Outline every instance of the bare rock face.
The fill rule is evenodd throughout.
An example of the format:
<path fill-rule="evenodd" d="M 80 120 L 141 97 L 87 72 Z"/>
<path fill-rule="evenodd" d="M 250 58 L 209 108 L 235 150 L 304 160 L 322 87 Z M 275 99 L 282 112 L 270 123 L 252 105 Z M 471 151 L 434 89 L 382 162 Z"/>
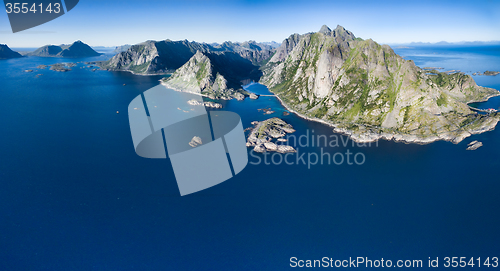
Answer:
<path fill-rule="evenodd" d="M 218 103 L 208 101 L 204 102 L 200 102 L 194 99 L 190 100 L 186 102 L 191 105 L 195 105 L 204 106 L 210 108 L 218 108 L 218 109 L 222 108 L 222 105 Z"/>
<path fill-rule="evenodd" d="M 383 138 L 410 142 L 427 143 L 437 140 L 447 140 L 456 143 L 473 134 L 493 129 L 500 118 L 499 114 L 480 115 L 471 111 L 467 104 L 474 101 L 481 101 L 500 94 L 497 90 L 477 86 L 472 77 L 459 72 L 445 73 L 434 70 L 424 70 L 399 56 L 387 45 L 380 45 L 373 41 L 356 38 L 351 32 L 340 26 L 332 30 L 324 25 L 319 32 L 300 35 L 294 34 L 287 38 L 277 50 L 275 54 L 263 68 L 264 74 L 260 82 L 264 84 L 281 99 L 285 106 L 308 118 L 324 121 L 333 125 L 337 131 L 341 131 L 352 136 L 354 140 L 367 141 Z"/>
<path fill-rule="evenodd" d="M 76 41 L 69 45 L 62 45 L 58 46 L 54 45 L 47 45 L 39 48 L 33 52 L 26 55 L 32 56 L 49 57 L 86 57 L 97 56 L 101 55 L 94 50 L 88 45 L 80 41 Z"/>
<path fill-rule="evenodd" d="M 250 71 L 255 67 L 252 64 L 242 59 L 238 56 L 233 54 L 219 53 L 215 54 L 198 52 L 179 68 L 169 77 L 162 79 L 162 84 L 169 88 L 175 89 L 175 90 L 201 94 L 213 99 L 230 99 L 234 98 L 238 100 L 243 100 L 249 94 L 241 88 L 238 74 L 234 74 L 234 68 L 230 65 L 238 65 L 238 69 Z"/>
<path fill-rule="evenodd" d="M 277 152 L 282 153 L 293 153 L 297 151 L 291 146 L 285 145 L 277 145 Z"/>
<path fill-rule="evenodd" d="M 256 145 L 253 150 L 255 152 L 259 152 L 261 153 L 266 151 L 266 149 L 264 145 L 262 144 L 258 144 L 260 145 Z"/>
<path fill-rule="evenodd" d="M 274 143 L 270 142 L 266 142 L 265 144 L 264 142 L 264 145 L 266 149 L 266 150 L 271 151 L 276 151 L 277 149 L 277 145 Z"/>

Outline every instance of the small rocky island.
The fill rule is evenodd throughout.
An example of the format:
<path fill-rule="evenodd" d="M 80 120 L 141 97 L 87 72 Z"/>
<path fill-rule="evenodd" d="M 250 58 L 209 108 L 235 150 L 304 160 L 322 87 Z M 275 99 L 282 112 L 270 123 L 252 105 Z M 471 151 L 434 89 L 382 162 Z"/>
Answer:
<path fill-rule="evenodd" d="M 483 143 L 476 140 L 474 141 L 473 141 L 469 143 L 467 149 L 465 150 L 475 150 L 484 145 L 483 144 Z"/>
<path fill-rule="evenodd" d="M 491 76 L 495 76 L 499 74 L 500 74 L 500 72 L 498 71 L 487 71 L 489 70 L 485 71 L 484 73 L 478 72 L 473 73 L 473 75 L 480 75 Z"/>
<path fill-rule="evenodd" d="M 250 62 L 246 63 L 240 59 L 234 59 L 235 55 L 227 55 L 223 53 L 204 53 L 197 51 L 195 55 L 190 58 L 186 63 L 176 70 L 170 77 L 166 77 L 161 80 L 162 84 L 169 88 L 179 91 L 194 93 L 202 95 L 211 99 L 229 100 L 234 98 L 240 101 L 251 94 L 241 88 L 239 77 L 235 72 L 239 66 L 251 65 L 249 69 L 253 67 Z M 228 66 L 222 63 L 233 63 Z M 252 99 L 257 99 L 255 94 Z"/>
<path fill-rule="evenodd" d="M 51 57 L 88 57 L 97 56 L 101 55 L 101 54 L 92 49 L 90 46 L 80 41 L 77 41 L 68 45 L 46 45 L 37 49 L 34 51 L 27 54 L 28 56 Z"/>
<path fill-rule="evenodd" d="M 294 148 L 290 146 L 279 144 L 287 140 L 283 138 L 287 133 L 291 133 L 296 132 L 291 125 L 280 119 L 275 117 L 275 118 L 268 119 L 260 122 L 256 121 L 252 122 L 253 127 L 248 137 L 246 145 L 248 147 L 254 147 L 253 151 L 258 152 L 274 151 L 282 153 L 296 152 Z"/>

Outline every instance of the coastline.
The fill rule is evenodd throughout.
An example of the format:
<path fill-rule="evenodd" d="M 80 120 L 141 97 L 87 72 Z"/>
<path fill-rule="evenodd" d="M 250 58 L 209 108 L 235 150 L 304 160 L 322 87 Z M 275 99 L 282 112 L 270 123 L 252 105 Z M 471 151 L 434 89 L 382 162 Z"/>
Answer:
<path fill-rule="evenodd" d="M 150 76 L 167 75 L 172 74 L 170 73 L 162 73 L 148 74 L 140 73 L 136 73 L 130 70 L 118 70 L 112 69 L 100 68 L 107 71 L 118 72 L 129 72 L 135 75 L 144 76 Z"/>
<path fill-rule="evenodd" d="M 473 130 L 469 131 L 460 129 L 437 135 L 431 135 L 427 137 L 421 137 L 423 136 L 395 133 L 390 133 L 386 132 L 380 133 L 366 131 L 362 134 L 357 134 L 352 130 L 337 127 L 342 124 L 331 123 L 322 119 L 314 118 L 305 115 L 296 111 L 286 104 L 284 102 L 276 93 L 275 96 L 280 102 L 282 106 L 299 117 L 309 121 L 319 122 L 333 128 L 333 132 L 349 136 L 354 141 L 358 143 L 372 143 L 381 139 L 389 141 L 399 142 L 407 144 L 415 144 L 424 145 L 439 141 L 447 141 L 456 144 L 473 135 L 482 133 L 494 130 L 499 120 L 497 117 L 496 121 L 491 122 L 477 130 Z M 491 95 L 487 97 L 482 101 L 473 101 L 468 103 L 484 102 L 493 97 L 500 96 L 500 92 L 497 94 Z M 383 129 L 382 127 L 374 127 L 376 128 Z M 452 134 L 459 131 L 459 134 Z M 363 125 L 356 124 L 360 126 L 365 126 Z"/>
<path fill-rule="evenodd" d="M 413 134 L 408 134 L 385 132 L 377 132 L 369 131 L 371 128 L 380 130 L 384 130 L 386 128 L 375 126 L 370 126 L 354 123 L 348 123 L 351 125 L 357 125 L 358 127 L 369 128 L 361 133 L 355 131 L 350 129 L 339 127 L 343 125 L 343 123 L 334 123 L 321 119 L 310 117 L 293 109 L 282 100 L 275 92 L 274 95 L 285 109 L 299 117 L 308 121 L 318 122 L 333 128 L 333 132 L 347 136 L 357 143 L 370 143 L 375 142 L 381 139 L 389 141 L 399 142 L 407 144 L 416 144 L 423 145 L 438 141 L 447 141 L 456 144 L 473 135 L 482 133 L 494 130 L 499 120 L 498 118 L 493 121 L 491 121 L 477 129 L 473 130 L 467 130 L 460 128 L 456 130 L 442 133 L 425 136 Z M 162 82 L 159 80 L 163 86 L 177 91 L 186 92 L 208 98 L 210 98 L 208 95 L 179 89 L 170 84 Z M 129 72 L 135 75 L 151 76 L 162 75 L 167 75 L 172 73 L 164 73 L 150 74 L 136 73 L 130 70 L 122 70 L 104 69 L 108 71 L 118 71 Z M 488 101 L 490 98 L 500 96 L 500 91 L 495 94 L 487 96 L 480 100 L 471 101 L 466 103 L 466 105 Z M 242 86 L 242 90 L 255 84 L 259 84 L 259 82 L 252 82 Z"/>

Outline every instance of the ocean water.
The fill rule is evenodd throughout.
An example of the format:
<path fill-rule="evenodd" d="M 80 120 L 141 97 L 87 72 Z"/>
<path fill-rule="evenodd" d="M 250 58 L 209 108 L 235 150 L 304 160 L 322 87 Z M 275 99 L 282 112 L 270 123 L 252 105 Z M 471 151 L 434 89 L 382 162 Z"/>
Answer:
<path fill-rule="evenodd" d="M 268 155 L 249 153 L 249 165 L 234 178 L 201 192 L 181 197 L 168 159 L 145 159 L 135 155 L 128 125 L 127 107 L 130 101 L 142 92 L 157 84 L 161 76 L 137 76 L 126 72 L 90 71 L 82 62 L 67 73 L 35 69 L 40 64 L 87 61 L 106 58 L 106 56 L 82 59 L 28 58 L 0 61 L 1 99 L 0 168 L 0 270 L 285 270 L 290 268 L 290 257 L 306 259 L 365 257 L 374 260 L 422 260 L 425 267 L 429 258 L 444 257 L 498 257 L 500 239 L 498 209 L 500 184 L 497 169 L 500 164 L 499 129 L 469 138 L 458 144 L 443 142 L 421 145 L 381 141 L 370 146 L 359 146 L 346 138 L 334 134 L 329 126 L 304 120 L 292 114 L 283 116 L 284 109 L 274 97 L 261 97 L 256 100 L 222 101 L 224 109 L 240 114 L 245 129 L 254 121 L 278 116 L 294 126 L 296 139 L 310 135 L 308 144 L 295 143 L 299 153 L 287 156 L 289 164 L 276 162 L 286 157 Z M 395 49 L 400 54 L 422 66 L 435 66 L 466 71 L 500 70 L 499 50 L 428 48 Z M 500 89 L 500 77 L 474 76 L 479 84 Z M 327 153 L 344 163 L 306 164 Z M 467 142 L 478 139 L 485 145 L 475 151 L 466 151 Z M 328 146 L 312 144 L 313 136 L 328 135 Z M 265 86 L 254 84 L 246 87 L 250 91 L 262 94 L 269 93 Z M 257 109 L 270 107 L 276 112 L 266 116 Z M 330 146 L 336 137 L 340 146 Z M 34 69 L 34 73 L 25 73 L 24 69 Z"/>

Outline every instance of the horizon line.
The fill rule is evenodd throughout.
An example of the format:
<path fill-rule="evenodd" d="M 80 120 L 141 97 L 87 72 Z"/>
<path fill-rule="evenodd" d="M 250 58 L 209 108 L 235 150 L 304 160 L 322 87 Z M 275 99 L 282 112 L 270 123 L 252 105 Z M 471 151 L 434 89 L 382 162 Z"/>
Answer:
<path fill-rule="evenodd" d="M 398 45 L 407 45 L 416 43 L 433 45 L 434 44 L 444 43 L 451 44 L 456 44 L 458 45 L 466 43 L 499 43 L 500 45 L 500 40 L 491 40 L 483 41 L 485 40 L 465 41 L 450 42 L 448 41 L 428 42 L 422 41 L 400 42 L 380 42 L 373 40 L 379 44 Z M 156 42 L 161 41 L 170 40 L 169 38 L 161 40 L 153 40 L 149 39 L 139 43 L 131 44 L 127 43 L 118 45 L 107 46 L 101 45 L 91 45 L 84 42 L 80 39 L 70 43 L 58 44 L 48 44 L 40 46 L 36 46 L 32 47 L 28 46 L 14 46 L 11 48 L 40 48 L 44 46 L 54 45 L 56 46 L 65 45 L 69 45 L 77 41 L 81 41 L 91 47 L 100 47 L 111 48 L 128 45 L 136 45 L 145 42 L 150 41 L 154 41 Z M 209 44 L 221 44 L 225 42 L 241 43 L 250 41 L 254 41 L 258 43 L 274 42 L 279 44 L 283 43 L 272 40 L 273 41 L 257 41 L 253 40 L 239 41 L 235 41 L 227 40 L 221 43 L 219 42 L 202 42 L 194 40 L 182 39 L 177 40 L 171 40 L 172 41 L 182 41 L 186 40 L 189 42 L 193 42 Z M 1 44 L 8 45 L 7 43 L 0 43 Z M 367 40 L 372 38 L 362 39 Z"/>

